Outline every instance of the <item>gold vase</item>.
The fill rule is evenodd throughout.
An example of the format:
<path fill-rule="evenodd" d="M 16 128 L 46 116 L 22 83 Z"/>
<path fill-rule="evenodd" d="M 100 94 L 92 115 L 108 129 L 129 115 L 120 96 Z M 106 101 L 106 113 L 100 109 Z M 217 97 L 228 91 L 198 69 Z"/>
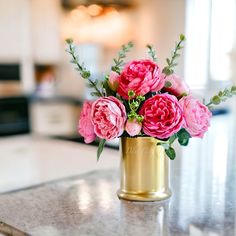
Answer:
<path fill-rule="evenodd" d="M 171 196 L 171 192 L 169 188 L 169 159 L 165 156 L 165 152 L 163 147 L 157 144 L 157 139 L 150 137 L 140 137 L 136 138 L 124 137 L 120 139 L 121 163 L 121 179 L 120 188 L 117 193 L 118 197 L 122 199 L 134 201 L 158 201 L 166 199 Z"/>

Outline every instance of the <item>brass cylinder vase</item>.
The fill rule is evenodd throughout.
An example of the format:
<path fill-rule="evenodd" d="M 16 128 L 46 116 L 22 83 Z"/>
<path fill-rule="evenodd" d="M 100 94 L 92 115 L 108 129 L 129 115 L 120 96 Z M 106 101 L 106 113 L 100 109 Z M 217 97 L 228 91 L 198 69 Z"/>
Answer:
<path fill-rule="evenodd" d="M 150 137 L 138 137 L 136 138 L 124 137 L 120 139 L 121 163 L 121 179 L 120 188 L 117 193 L 118 197 L 122 199 L 134 201 L 158 201 L 166 199 L 171 196 L 171 192 L 169 186 L 169 159 L 165 156 L 165 152 L 163 147 L 157 144 L 158 140 L 154 138 Z"/>

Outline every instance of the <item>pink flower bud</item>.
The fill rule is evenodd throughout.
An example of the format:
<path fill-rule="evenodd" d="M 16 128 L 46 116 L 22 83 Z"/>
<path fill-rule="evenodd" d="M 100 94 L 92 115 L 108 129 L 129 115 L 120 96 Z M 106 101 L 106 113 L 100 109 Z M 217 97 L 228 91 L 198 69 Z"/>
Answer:
<path fill-rule="evenodd" d="M 137 122 L 135 118 L 134 120 L 130 121 L 129 119 L 126 123 L 126 125 L 125 129 L 130 136 L 135 136 L 139 134 L 142 128 L 142 127 L 141 123 Z"/>
<path fill-rule="evenodd" d="M 120 75 L 115 72 L 113 70 L 110 74 L 108 81 L 108 84 L 110 88 L 114 91 L 118 91 L 117 90 L 119 84 L 118 82 L 119 76 Z"/>
<path fill-rule="evenodd" d="M 181 78 L 174 74 L 167 76 L 165 81 L 170 83 L 170 86 L 168 87 L 164 87 L 164 90 L 168 92 L 173 95 L 177 96 L 178 97 L 184 95 L 182 94 L 188 95 L 190 91 L 189 87 L 188 86 L 185 82 L 185 81 L 181 79 Z"/>

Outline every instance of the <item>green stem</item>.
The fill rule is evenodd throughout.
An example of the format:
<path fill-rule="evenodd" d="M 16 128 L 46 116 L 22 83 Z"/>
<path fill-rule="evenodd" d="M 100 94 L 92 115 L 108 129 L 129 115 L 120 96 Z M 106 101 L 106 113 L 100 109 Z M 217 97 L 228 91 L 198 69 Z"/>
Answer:
<path fill-rule="evenodd" d="M 99 95 L 99 96 L 103 97 L 101 96 L 104 96 L 101 92 L 97 87 L 95 83 L 90 79 L 88 78 L 89 83 L 90 83 L 97 92 Z"/>

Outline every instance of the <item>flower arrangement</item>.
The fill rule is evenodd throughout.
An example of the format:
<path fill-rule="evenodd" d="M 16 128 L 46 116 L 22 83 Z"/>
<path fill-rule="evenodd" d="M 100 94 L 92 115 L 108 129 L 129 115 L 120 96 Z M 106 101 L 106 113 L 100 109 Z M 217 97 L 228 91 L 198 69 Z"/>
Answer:
<path fill-rule="evenodd" d="M 126 55 L 133 46 L 132 42 L 122 46 L 117 58 L 113 59 L 114 64 L 111 68 L 110 74 L 105 76 L 103 81 L 93 80 L 91 74 L 80 61 L 76 51 L 76 47 L 71 38 L 66 41 L 68 45 L 67 51 L 72 57 L 71 63 L 74 63 L 82 78 L 87 80 L 89 87 L 93 88 L 92 96 L 97 98 L 92 101 L 85 101 L 82 109 L 78 126 L 78 132 L 84 137 L 85 143 L 93 142 L 96 138 L 100 139 L 97 155 L 98 160 L 106 141 L 121 137 L 134 137 L 145 136 L 157 138 L 157 145 L 162 145 L 168 157 L 173 160 L 176 155 L 173 146 L 174 141 L 177 140 L 179 144 L 185 146 L 189 144 L 189 139 L 193 137 L 202 138 L 210 125 L 211 113 L 212 106 L 217 105 L 231 96 L 236 94 L 236 86 L 221 91 L 210 99 L 209 103 L 205 104 L 193 96 L 187 84 L 179 76 L 174 73 L 174 69 L 177 65 L 177 59 L 180 55 L 179 53 L 183 46 L 185 36 L 181 34 L 172 54 L 171 57 L 166 59 L 167 64 L 162 70 L 157 63 L 156 51 L 152 45 L 147 45 L 148 59 L 135 60 L 125 63 Z"/>

